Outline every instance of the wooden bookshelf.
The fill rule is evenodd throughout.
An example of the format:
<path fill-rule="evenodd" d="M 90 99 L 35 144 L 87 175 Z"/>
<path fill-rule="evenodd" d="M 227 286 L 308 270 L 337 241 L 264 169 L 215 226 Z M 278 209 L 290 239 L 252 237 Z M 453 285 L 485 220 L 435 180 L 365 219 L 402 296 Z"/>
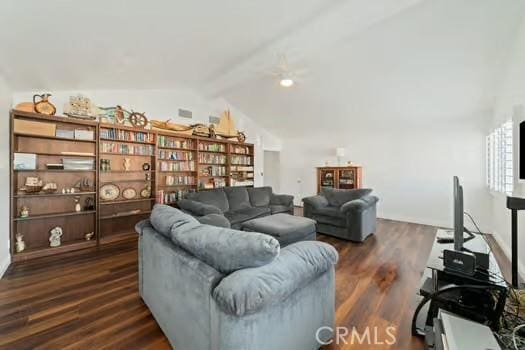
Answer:
<path fill-rule="evenodd" d="M 341 167 L 317 167 L 317 192 L 320 192 L 321 187 L 330 187 L 338 189 L 357 189 L 362 187 L 362 166 L 343 166 Z"/>
<path fill-rule="evenodd" d="M 221 139 L 213 139 L 160 130 L 142 129 L 58 116 L 48 116 L 35 113 L 11 111 L 11 165 L 10 169 L 11 185 L 10 207 L 11 227 L 11 251 L 14 261 L 18 261 L 90 247 L 136 237 L 134 227 L 137 222 L 148 217 L 155 203 L 174 204 L 188 192 L 208 190 L 212 187 L 235 186 L 253 186 L 254 168 L 254 145 Z M 93 131 L 93 140 L 77 139 L 55 134 L 39 134 L 33 130 L 14 130 L 14 120 L 20 120 L 51 124 L 57 129 L 73 131 L 77 129 Z M 28 176 L 38 177 L 45 182 L 57 182 L 58 190 L 54 193 L 27 193 L 19 191 Z M 62 163 L 63 158 L 94 160 L 93 169 L 47 169 L 46 163 Z M 36 155 L 36 169 L 14 169 L 14 156 L 16 152 Z M 62 193 L 62 188 L 71 188 L 82 178 L 89 178 L 93 185 L 93 189 L 72 193 Z M 49 231 L 56 226 L 62 227 L 63 233 L 61 247 L 49 247 Z M 100 199 L 101 188 L 108 183 L 119 187 L 119 196 L 111 200 Z M 77 199 L 83 207 L 87 198 L 92 198 L 95 209 L 76 212 L 74 208 Z M 16 253 L 16 232 L 23 234 L 26 247 L 24 251 Z M 123 191 L 131 188 L 135 191 L 134 198 L 123 198 Z M 29 217 L 20 217 L 21 206 L 29 206 Z M 91 240 L 85 240 L 84 235 L 92 231 L 96 233 Z M 146 187 L 150 189 L 150 196 L 142 197 L 141 192 Z M 149 169 L 142 168 L 145 163 L 149 164 Z"/>

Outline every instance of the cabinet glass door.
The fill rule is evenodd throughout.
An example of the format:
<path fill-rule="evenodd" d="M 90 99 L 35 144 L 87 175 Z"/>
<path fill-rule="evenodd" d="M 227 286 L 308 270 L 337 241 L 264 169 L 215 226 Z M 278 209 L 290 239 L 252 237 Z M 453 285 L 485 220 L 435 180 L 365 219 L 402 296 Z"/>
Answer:
<path fill-rule="evenodd" d="M 344 170 L 339 170 L 338 183 L 338 188 L 343 189 L 354 189 L 355 187 L 355 170 L 353 169 L 346 169 Z"/>
<path fill-rule="evenodd" d="M 321 180 L 320 178 L 321 187 L 335 187 L 335 171 L 333 170 L 321 170 Z"/>

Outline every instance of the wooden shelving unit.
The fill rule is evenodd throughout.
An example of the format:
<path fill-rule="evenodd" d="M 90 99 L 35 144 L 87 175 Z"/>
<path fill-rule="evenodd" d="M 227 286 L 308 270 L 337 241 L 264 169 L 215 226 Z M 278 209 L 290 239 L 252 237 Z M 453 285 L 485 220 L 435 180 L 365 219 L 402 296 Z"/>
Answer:
<path fill-rule="evenodd" d="M 45 116 L 34 113 L 20 112 L 11 113 L 10 160 L 10 182 L 11 252 L 14 261 L 23 260 L 97 245 L 97 210 L 85 210 L 86 199 L 91 197 L 96 209 L 97 198 L 96 194 L 98 174 L 96 166 L 97 158 L 98 123 L 94 122 L 58 117 Z M 28 122 L 46 123 L 41 125 L 51 127 L 61 132 L 90 131 L 94 137 L 90 140 L 61 137 L 50 134 L 33 135 L 43 131 L 36 127 L 34 131 L 29 128 L 24 132 L 19 132 L 20 124 Z M 93 160 L 92 170 L 47 169 L 46 163 L 62 163 L 62 158 Z M 57 187 L 56 193 L 29 193 L 22 191 L 28 177 L 37 177 L 45 183 L 56 183 Z M 25 153 L 36 154 L 36 163 L 34 169 L 14 169 L 14 153 Z M 49 231 L 59 225 L 63 230 L 60 247 L 49 247 Z M 89 180 L 93 186 L 90 191 L 70 193 L 61 193 L 62 189 L 70 189 L 83 179 Z M 16 233 L 22 233 L 26 248 L 20 252 L 16 251 Z M 89 153 L 90 157 L 66 154 L 62 152 L 74 152 Z M 21 217 L 22 207 L 29 207 L 29 217 Z M 94 237 L 90 241 L 85 240 L 84 234 L 95 231 Z M 81 205 L 82 211 L 76 213 L 75 208 L 76 199 Z"/>
<path fill-rule="evenodd" d="M 160 130 L 139 129 L 126 126 L 94 122 L 58 116 L 48 116 L 35 113 L 11 111 L 11 251 L 14 261 L 18 261 L 90 247 L 136 237 L 134 227 L 137 222 L 148 217 L 155 203 L 174 204 L 188 192 L 210 190 L 206 187 L 239 186 L 253 186 L 254 170 L 254 145 L 229 140 L 213 139 Z M 93 140 L 84 140 L 51 135 L 36 135 L 32 132 L 15 132 L 13 122 L 17 119 L 52 124 L 62 130 L 73 130 L 77 129 L 93 131 Z M 55 182 L 58 186 L 57 193 L 25 193 L 17 190 L 24 185 L 27 176 L 37 176 L 45 182 Z M 94 168 L 90 170 L 46 169 L 46 163 L 61 163 L 63 158 L 75 158 L 94 161 Z M 15 152 L 36 154 L 37 165 L 35 170 L 14 169 L 14 156 Z M 71 188 L 82 178 L 89 178 L 93 184 L 93 190 L 71 193 L 61 193 L 62 188 Z M 100 200 L 100 189 L 107 184 L 115 184 L 121 192 L 114 200 Z M 59 225 L 63 229 L 62 244 L 58 247 L 49 247 L 49 230 Z M 87 198 L 92 198 L 95 210 L 74 211 L 75 198 L 83 205 Z M 18 231 L 23 235 L 26 246 L 24 251 L 16 253 L 15 236 Z M 126 199 L 121 196 L 126 188 L 133 188 L 136 194 L 134 198 Z M 20 218 L 20 210 L 23 205 L 29 206 L 30 217 Z M 141 197 L 141 191 L 149 186 L 150 196 L 146 198 Z M 95 231 L 95 236 L 90 240 L 84 240 L 84 234 Z M 130 167 L 126 169 L 123 162 L 126 157 Z M 149 164 L 149 170 L 142 168 L 145 163 Z M 107 166 L 108 160 L 112 169 L 102 168 Z"/>
<path fill-rule="evenodd" d="M 317 191 L 320 192 L 321 187 L 330 187 L 338 189 L 357 189 L 362 187 L 362 166 L 343 166 L 341 167 L 317 167 Z"/>

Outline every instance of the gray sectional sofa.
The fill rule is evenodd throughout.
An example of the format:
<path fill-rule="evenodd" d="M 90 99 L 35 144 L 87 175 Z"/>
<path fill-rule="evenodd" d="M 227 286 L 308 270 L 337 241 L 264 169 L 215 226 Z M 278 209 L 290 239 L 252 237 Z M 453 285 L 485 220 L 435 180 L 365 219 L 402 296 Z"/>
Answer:
<path fill-rule="evenodd" d="M 304 216 L 312 219 L 317 222 L 316 226 L 317 232 L 357 242 L 361 242 L 376 231 L 376 204 L 379 200 L 377 196 L 370 195 L 372 189 L 367 189 L 345 190 L 322 187 L 319 195 L 308 197 L 303 199 L 304 207 Z"/>
<path fill-rule="evenodd" d="M 138 223 L 136 229 L 139 234 L 139 288 L 140 294 L 170 342 L 175 349 L 202 350 L 311 350 L 320 348 L 320 341 L 325 342 L 332 337 L 335 308 L 335 265 L 338 258 L 336 250 L 326 243 L 311 241 L 298 242 L 281 249 L 277 240 L 268 235 L 200 224 L 195 218 L 169 206 L 156 204 L 149 219 Z"/>
<path fill-rule="evenodd" d="M 293 196 L 274 194 L 271 187 L 246 188 L 247 187 L 227 187 L 218 189 L 206 191 L 201 191 L 188 194 L 185 199 L 178 201 L 179 207 L 184 211 L 194 216 L 202 223 L 208 224 L 216 226 L 229 227 L 237 229 L 241 227 L 242 223 L 256 218 L 279 213 L 286 213 L 293 214 Z"/>

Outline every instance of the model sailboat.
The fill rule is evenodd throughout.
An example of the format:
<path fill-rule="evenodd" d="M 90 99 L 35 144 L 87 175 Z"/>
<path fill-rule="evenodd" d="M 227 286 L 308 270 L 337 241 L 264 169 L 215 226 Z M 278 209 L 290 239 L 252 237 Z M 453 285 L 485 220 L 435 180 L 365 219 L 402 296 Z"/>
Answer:
<path fill-rule="evenodd" d="M 237 137 L 238 133 L 236 128 L 235 127 L 233 119 L 232 119 L 230 110 L 229 109 L 225 111 L 224 111 L 217 126 L 215 128 L 215 133 L 220 136 L 228 138 L 231 137 Z"/>

